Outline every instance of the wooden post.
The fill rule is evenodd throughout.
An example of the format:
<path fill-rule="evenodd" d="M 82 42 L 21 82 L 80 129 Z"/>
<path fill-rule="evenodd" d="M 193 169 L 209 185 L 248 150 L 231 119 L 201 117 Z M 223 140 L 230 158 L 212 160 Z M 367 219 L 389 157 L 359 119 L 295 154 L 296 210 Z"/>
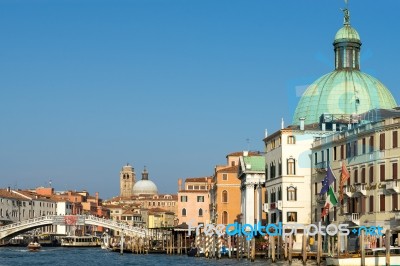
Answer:
<path fill-rule="evenodd" d="M 391 230 L 387 229 L 385 234 L 385 238 L 386 242 L 385 240 L 386 254 L 386 266 L 389 266 L 390 264 L 390 231 Z"/>
<path fill-rule="evenodd" d="M 365 231 L 363 230 L 361 230 L 360 242 L 361 256 L 361 265 L 365 265 L 365 246 L 364 239 Z"/>
<path fill-rule="evenodd" d="M 290 234 L 289 237 L 289 261 L 290 265 L 292 263 L 292 259 L 293 245 L 293 234 Z"/>
<path fill-rule="evenodd" d="M 285 237 L 285 241 L 284 244 L 285 242 L 284 251 L 284 259 L 287 260 L 288 258 L 288 245 L 289 239 L 286 235 Z"/>
<path fill-rule="evenodd" d="M 120 254 L 123 255 L 124 243 L 124 234 L 122 230 L 121 234 L 121 238 L 120 249 Z"/>
<path fill-rule="evenodd" d="M 322 245 L 322 238 L 320 232 L 318 232 L 317 243 L 317 265 L 321 265 L 321 261 Z"/>
<path fill-rule="evenodd" d="M 254 262 L 255 260 L 255 240 L 254 236 L 251 240 L 251 262 Z"/>
<path fill-rule="evenodd" d="M 240 242 L 239 236 L 237 234 L 236 239 L 236 258 L 239 259 Z"/>
<path fill-rule="evenodd" d="M 275 238 L 273 235 L 271 238 L 271 246 L 272 250 L 271 253 L 272 253 L 271 257 L 273 264 L 275 261 Z"/>
<path fill-rule="evenodd" d="M 302 246 L 302 251 L 303 263 L 305 264 L 307 260 L 307 248 L 306 250 L 307 235 L 306 236 L 305 231 L 303 231 Z"/>
<path fill-rule="evenodd" d="M 337 255 L 338 259 L 340 257 L 341 247 L 341 233 L 338 233 L 337 238 L 338 239 L 337 244 Z"/>

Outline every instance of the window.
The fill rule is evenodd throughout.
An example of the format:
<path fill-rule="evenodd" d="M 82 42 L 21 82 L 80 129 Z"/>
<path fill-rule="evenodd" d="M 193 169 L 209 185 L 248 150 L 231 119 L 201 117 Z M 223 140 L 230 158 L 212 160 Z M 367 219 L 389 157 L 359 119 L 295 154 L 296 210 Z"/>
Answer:
<path fill-rule="evenodd" d="M 282 164 L 281 159 L 279 159 L 278 164 L 278 175 L 281 176 L 282 174 Z"/>
<path fill-rule="evenodd" d="M 351 143 L 346 143 L 346 158 L 348 158 L 352 157 L 352 154 Z"/>
<path fill-rule="evenodd" d="M 365 167 L 361 169 L 361 183 L 365 184 L 366 182 L 366 175 L 365 177 L 366 173 Z"/>
<path fill-rule="evenodd" d="M 374 168 L 372 165 L 369 169 L 369 182 L 372 183 L 374 182 Z"/>
<path fill-rule="evenodd" d="M 228 181 L 228 176 L 225 172 L 222 176 L 222 180 L 226 181 L 227 179 Z"/>
<path fill-rule="evenodd" d="M 204 196 L 197 196 L 197 202 L 204 202 Z"/>
<path fill-rule="evenodd" d="M 184 207 L 182 210 L 182 216 L 186 216 L 186 209 Z"/>
<path fill-rule="evenodd" d="M 231 164 L 231 166 L 235 166 L 235 161 L 232 161 Z"/>
<path fill-rule="evenodd" d="M 222 193 L 222 201 L 223 203 L 227 203 L 228 201 L 228 193 L 225 189 Z"/>
<path fill-rule="evenodd" d="M 369 142 L 369 151 L 370 153 L 374 151 L 374 136 L 371 136 Z"/>
<path fill-rule="evenodd" d="M 392 194 L 392 211 L 397 211 L 398 209 L 398 195 L 396 194 Z"/>
<path fill-rule="evenodd" d="M 223 211 L 222 214 L 222 224 L 228 224 L 228 213 L 225 211 Z"/>
<path fill-rule="evenodd" d="M 385 150 L 385 133 L 381 133 L 383 134 L 380 134 L 380 148 L 381 152 L 383 150 Z"/>
<path fill-rule="evenodd" d="M 187 202 L 187 196 L 181 196 L 181 202 Z"/>
<path fill-rule="evenodd" d="M 289 186 L 287 189 L 287 201 L 296 201 L 297 199 L 297 188 L 293 187 L 294 186 Z M 317 183 L 314 184 L 317 185 Z M 315 187 L 317 187 L 316 185 Z"/>
<path fill-rule="evenodd" d="M 271 223 L 276 223 L 277 221 L 276 213 L 272 213 L 271 216 Z"/>
<path fill-rule="evenodd" d="M 359 142 L 355 141 L 353 143 L 353 155 L 356 156 L 358 155 L 358 143 Z"/>
<path fill-rule="evenodd" d="M 365 154 L 366 152 L 366 140 L 364 137 L 362 140 L 362 154 Z"/>
<path fill-rule="evenodd" d="M 337 159 L 337 147 L 335 146 L 333 150 L 334 161 L 338 160 Z"/>
<path fill-rule="evenodd" d="M 314 195 L 318 195 L 318 183 L 314 183 Z"/>
<path fill-rule="evenodd" d="M 292 157 L 291 159 L 288 159 L 287 162 L 287 174 L 290 175 L 295 175 L 296 173 L 295 165 L 295 161 Z"/>
<path fill-rule="evenodd" d="M 358 171 L 357 168 L 354 172 L 354 183 L 358 183 Z"/>
<path fill-rule="evenodd" d="M 314 165 L 317 165 L 318 161 L 318 157 L 317 153 L 314 153 Z"/>
<path fill-rule="evenodd" d="M 193 185 L 188 185 L 188 190 L 193 190 Z"/>
<path fill-rule="evenodd" d="M 380 167 L 380 181 L 385 181 L 385 164 L 381 164 Z"/>
<path fill-rule="evenodd" d="M 370 196 L 369 199 L 369 212 L 373 212 L 374 210 L 374 196 Z"/>
<path fill-rule="evenodd" d="M 203 216 L 203 211 L 201 207 L 198 212 L 198 216 L 201 217 Z"/>
<path fill-rule="evenodd" d="M 392 166 L 392 175 L 394 180 L 397 180 L 398 178 L 398 165 L 397 163 L 393 163 Z"/>
<path fill-rule="evenodd" d="M 287 212 L 287 222 L 297 222 L 297 212 Z"/>
<path fill-rule="evenodd" d="M 343 160 L 344 158 L 344 147 L 345 149 L 344 145 L 341 145 L 340 150 L 340 160 Z"/>
<path fill-rule="evenodd" d="M 392 146 L 393 148 L 397 148 L 398 146 L 398 131 L 393 131 L 392 134 Z"/>
<path fill-rule="evenodd" d="M 380 195 L 380 212 L 385 212 L 385 195 Z"/>
<path fill-rule="evenodd" d="M 288 136 L 287 141 L 288 144 L 295 144 L 295 137 L 293 136 Z"/>
<path fill-rule="evenodd" d="M 266 190 L 265 193 L 265 203 L 268 203 L 268 190 Z"/>
<path fill-rule="evenodd" d="M 278 200 L 282 200 L 282 196 L 281 187 L 278 187 Z"/>

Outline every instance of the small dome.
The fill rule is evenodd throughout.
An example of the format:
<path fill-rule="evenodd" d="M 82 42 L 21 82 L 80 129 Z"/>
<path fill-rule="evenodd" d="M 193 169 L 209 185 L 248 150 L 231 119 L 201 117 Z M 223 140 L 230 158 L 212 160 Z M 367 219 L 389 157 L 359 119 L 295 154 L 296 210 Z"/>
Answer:
<path fill-rule="evenodd" d="M 335 37 L 334 43 L 342 42 L 346 42 L 351 41 L 360 43 L 360 37 L 358 33 L 354 28 L 349 25 L 345 25 L 340 29 L 339 29 L 335 36 Z"/>
<path fill-rule="evenodd" d="M 136 183 L 135 184 L 133 188 L 133 195 L 142 195 L 140 194 L 147 195 L 156 195 L 158 194 L 158 190 L 156 185 L 155 184 L 155 183 L 150 180 L 141 180 Z"/>

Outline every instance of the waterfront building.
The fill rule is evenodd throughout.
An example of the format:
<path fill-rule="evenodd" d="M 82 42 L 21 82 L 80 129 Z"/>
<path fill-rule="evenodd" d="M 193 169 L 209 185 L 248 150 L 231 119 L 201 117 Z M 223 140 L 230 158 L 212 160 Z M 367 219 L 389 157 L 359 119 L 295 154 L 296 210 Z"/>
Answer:
<path fill-rule="evenodd" d="M 134 170 L 134 169 L 131 165 L 127 164 L 126 166 L 123 166 L 120 172 L 120 196 L 123 197 L 128 197 L 132 196 L 133 191 L 133 187 L 136 181 L 136 176 Z"/>
<path fill-rule="evenodd" d="M 241 155 L 239 159 L 238 179 L 240 180 L 241 198 L 241 215 L 240 220 L 242 224 L 255 224 L 258 222 L 265 222 L 265 215 L 263 215 L 261 206 L 264 201 L 264 193 L 265 189 L 262 188 L 265 182 L 265 158 L 259 154 L 251 155 L 245 150 L 242 157 Z"/>
<path fill-rule="evenodd" d="M 377 79 L 360 71 L 360 60 L 361 42 L 359 34 L 350 24 L 350 15 L 348 9 L 344 9 L 344 24 L 334 36 L 334 70 L 318 79 L 307 88 L 299 102 L 291 125 L 265 137 L 266 159 L 266 203 L 263 208 L 268 212 L 269 221 L 287 223 L 295 222 L 305 224 L 320 221 L 321 212 L 325 199 L 318 196 L 321 189 L 321 182 L 326 174 L 326 168 L 329 161 L 336 176 L 340 178 L 339 170 L 342 162 L 348 158 L 358 158 L 348 162 L 352 176 L 346 189 L 346 195 L 351 196 L 345 199 L 345 203 L 343 216 L 338 216 L 336 208 L 330 213 L 329 222 L 348 219 L 358 223 L 375 224 L 393 216 L 381 214 L 388 208 L 384 203 L 396 202 L 396 196 L 388 196 L 389 191 L 394 194 L 395 190 L 385 190 L 377 179 L 392 173 L 397 155 L 391 152 L 383 154 L 377 150 L 378 141 L 382 138 L 388 138 L 389 132 L 383 137 L 378 132 L 383 130 L 382 124 L 394 126 L 395 121 L 376 119 L 385 112 L 377 109 L 393 110 L 397 105 L 389 90 Z M 376 185 L 377 189 L 366 193 L 367 184 L 361 184 L 360 181 Z M 367 195 L 372 207 L 369 214 L 360 219 L 360 214 L 368 210 Z M 379 215 L 373 215 L 377 208 L 382 209 Z M 369 125 L 364 125 L 365 121 L 375 121 Z M 367 153 L 368 145 L 372 147 L 371 153 Z M 337 178 L 335 187 L 337 192 L 339 183 Z M 366 180 L 368 175 L 372 176 L 370 181 Z"/>
<path fill-rule="evenodd" d="M 196 226 L 200 224 L 205 224 L 210 223 L 210 214 L 209 210 L 210 206 L 210 194 L 212 181 L 212 177 L 201 177 L 199 178 L 186 178 L 183 189 L 182 186 L 182 181 L 180 178 L 178 181 L 179 192 L 178 193 L 178 213 L 177 211 L 178 223 L 180 224 L 184 223 L 189 224 Z"/>
<path fill-rule="evenodd" d="M 275 223 L 282 222 L 283 224 L 292 223 L 308 224 L 311 223 L 311 174 L 310 167 L 311 145 L 314 138 L 332 134 L 332 132 L 326 132 L 319 130 L 318 126 L 310 125 L 304 125 L 302 120 L 300 126 L 294 125 L 282 129 L 264 138 L 265 148 L 265 186 L 266 190 L 265 195 L 265 202 L 262 209 L 267 213 L 269 223 Z"/>
<path fill-rule="evenodd" d="M 215 166 L 211 192 L 210 190 L 211 200 L 211 206 L 210 211 L 211 217 L 211 221 L 220 224 L 228 224 L 240 221 L 241 209 L 241 191 L 240 187 L 241 182 L 238 178 L 239 162 L 239 157 L 243 156 L 243 152 L 234 152 L 226 155 L 227 165 L 219 165 Z M 250 152 L 250 154 L 255 154 L 257 153 Z"/>
<path fill-rule="evenodd" d="M 384 230 L 389 229 L 398 233 L 400 226 L 399 197 L 400 189 L 400 181 L 398 183 L 400 150 L 399 145 L 400 117 L 400 110 L 387 110 L 381 109 L 376 111 L 376 115 L 372 116 L 368 113 L 361 115 L 359 123 L 351 125 L 352 127 L 325 138 L 316 139 L 313 144 L 313 222 L 319 222 L 321 215 L 321 210 L 325 197 L 318 196 L 321 189 L 321 181 L 325 175 L 328 163 L 336 177 L 333 187 L 338 199 L 340 195 L 340 181 L 342 164 L 347 168 L 350 177 L 345 181 L 342 191 L 344 200 L 335 208 L 331 209 L 326 219 L 327 221 L 341 223 L 348 223 L 355 226 L 382 226 Z M 330 156 L 324 156 L 324 153 Z"/>

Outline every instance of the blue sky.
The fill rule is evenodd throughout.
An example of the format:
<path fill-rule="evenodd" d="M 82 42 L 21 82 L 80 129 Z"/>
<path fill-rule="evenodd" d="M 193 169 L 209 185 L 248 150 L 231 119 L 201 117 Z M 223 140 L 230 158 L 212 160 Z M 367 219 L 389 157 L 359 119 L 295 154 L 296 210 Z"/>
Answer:
<path fill-rule="evenodd" d="M 176 193 L 178 178 L 212 175 L 216 164 L 224 164 L 226 154 L 244 149 L 263 150 L 262 140 L 266 127 L 270 133 L 280 128 L 281 118 L 289 125 L 298 99 L 295 94 L 296 87 L 306 86 L 320 76 L 333 70 L 333 38 L 343 21 L 342 11 L 344 1 L 313 1 L 165 0 L 97 1 L 83 0 L 9 0 L 0 2 L 0 187 L 32 188 L 47 185 L 50 178 L 56 190 L 70 189 L 96 191 L 105 199 L 119 194 L 119 170 L 128 162 L 133 165 L 139 178 L 145 164 L 161 193 Z M 351 22 L 360 34 L 362 41 L 361 70 L 381 80 L 392 92 L 396 100 L 400 103 L 398 64 L 400 60 L 400 45 L 398 12 L 400 1 L 350 1 Z"/>

